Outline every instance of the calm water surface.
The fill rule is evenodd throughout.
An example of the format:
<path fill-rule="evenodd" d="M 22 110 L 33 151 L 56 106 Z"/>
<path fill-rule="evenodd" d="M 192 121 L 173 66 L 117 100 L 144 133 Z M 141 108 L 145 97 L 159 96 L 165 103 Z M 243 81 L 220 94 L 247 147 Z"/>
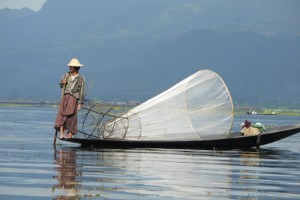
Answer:
<path fill-rule="evenodd" d="M 116 149 L 103 149 L 95 151 L 81 149 L 77 146 L 59 141 L 56 149 L 52 146 L 53 138 L 53 124 L 56 114 L 56 109 L 48 108 L 0 108 L 0 199 L 168 199 L 283 199 L 300 199 L 300 134 L 269 145 L 264 146 L 259 151 L 251 150 L 210 151 L 206 150 L 175 150 L 153 149 L 132 149 L 128 150 Z M 300 123 L 300 117 L 270 116 L 237 116 L 234 129 L 239 130 L 239 124 L 245 119 L 270 125 L 283 125 Z"/>

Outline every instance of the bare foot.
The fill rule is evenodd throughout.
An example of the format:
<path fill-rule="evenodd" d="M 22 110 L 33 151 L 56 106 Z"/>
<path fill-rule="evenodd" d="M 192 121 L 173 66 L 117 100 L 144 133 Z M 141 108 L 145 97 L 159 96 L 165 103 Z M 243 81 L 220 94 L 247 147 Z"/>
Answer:
<path fill-rule="evenodd" d="M 69 133 L 68 136 L 68 138 L 72 138 L 73 134 L 71 133 Z"/>

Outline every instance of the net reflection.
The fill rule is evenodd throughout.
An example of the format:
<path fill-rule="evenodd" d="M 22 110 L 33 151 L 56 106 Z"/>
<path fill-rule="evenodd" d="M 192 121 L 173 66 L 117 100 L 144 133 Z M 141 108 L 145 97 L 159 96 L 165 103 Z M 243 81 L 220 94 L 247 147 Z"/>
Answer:
<path fill-rule="evenodd" d="M 93 198 L 99 196 L 106 198 L 123 199 L 130 196 L 136 199 L 153 198 L 163 199 L 168 197 L 198 199 L 199 195 L 208 197 L 217 196 L 225 199 L 229 196 L 228 192 L 230 188 L 231 172 L 230 158 L 226 157 L 220 157 L 218 153 L 211 151 L 177 150 L 149 149 L 101 149 L 92 151 L 80 149 L 73 150 L 76 151 L 77 165 L 82 165 L 81 170 L 85 170 L 80 174 L 80 178 L 74 173 L 76 169 L 69 171 L 59 169 L 59 176 L 60 180 L 58 185 L 65 190 L 68 189 L 68 193 L 63 198 L 72 196 L 77 198 L 88 196 Z M 65 171 L 74 177 L 69 179 L 64 177 Z M 63 154 L 57 153 L 57 155 L 62 155 L 63 158 L 69 158 Z M 70 182 L 66 187 L 66 181 Z M 63 199 L 61 194 L 58 198 Z M 74 155 L 69 157 L 74 159 Z M 65 167 L 64 164 L 59 167 Z M 73 161 L 75 168 L 76 164 Z"/>

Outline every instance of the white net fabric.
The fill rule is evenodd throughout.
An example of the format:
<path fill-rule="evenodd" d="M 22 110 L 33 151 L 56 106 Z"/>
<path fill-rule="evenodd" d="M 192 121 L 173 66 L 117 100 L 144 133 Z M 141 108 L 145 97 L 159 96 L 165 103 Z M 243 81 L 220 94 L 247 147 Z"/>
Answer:
<path fill-rule="evenodd" d="M 118 118 L 106 123 L 100 132 L 104 134 L 109 129 L 107 139 L 145 140 L 174 141 L 183 140 L 187 141 L 196 140 L 203 140 L 215 138 L 222 138 L 227 137 L 231 129 L 233 121 L 233 106 L 230 94 L 225 84 L 219 75 L 212 71 L 208 70 L 202 70 L 185 79 L 169 89 L 138 106 L 130 110 Z"/>

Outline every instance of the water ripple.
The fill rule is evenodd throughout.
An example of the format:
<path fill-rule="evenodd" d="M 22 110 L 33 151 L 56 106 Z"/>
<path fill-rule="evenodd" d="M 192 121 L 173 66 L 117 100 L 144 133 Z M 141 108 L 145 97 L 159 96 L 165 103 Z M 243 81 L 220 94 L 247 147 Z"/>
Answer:
<path fill-rule="evenodd" d="M 56 110 L 43 108 L 18 108 L 11 110 L 4 108 L 0 108 L 0 116 L 4 118 L 0 123 L 1 136 L 0 141 L 0 199 L 140 199 L 273 199 L 300 199 L 300 150 L 298 145 L 300 141 L 299 134 L 257 150 L 239 150 L 223 151 L 160 149 L 101 149 L 93 151 L 68 144 L 63 142 L 54 149 L 52 145 L 53 129 L 52 121 L 55 117 Z M 283 124 L 288 122 L 295 123 L 300 119 L 288 117 L 273 116 L 270 123 Z M 269 122 L 267 118 L 257 119 L 264 123 Z M 244 118 L 240 117 L 240 122 Z"/>

